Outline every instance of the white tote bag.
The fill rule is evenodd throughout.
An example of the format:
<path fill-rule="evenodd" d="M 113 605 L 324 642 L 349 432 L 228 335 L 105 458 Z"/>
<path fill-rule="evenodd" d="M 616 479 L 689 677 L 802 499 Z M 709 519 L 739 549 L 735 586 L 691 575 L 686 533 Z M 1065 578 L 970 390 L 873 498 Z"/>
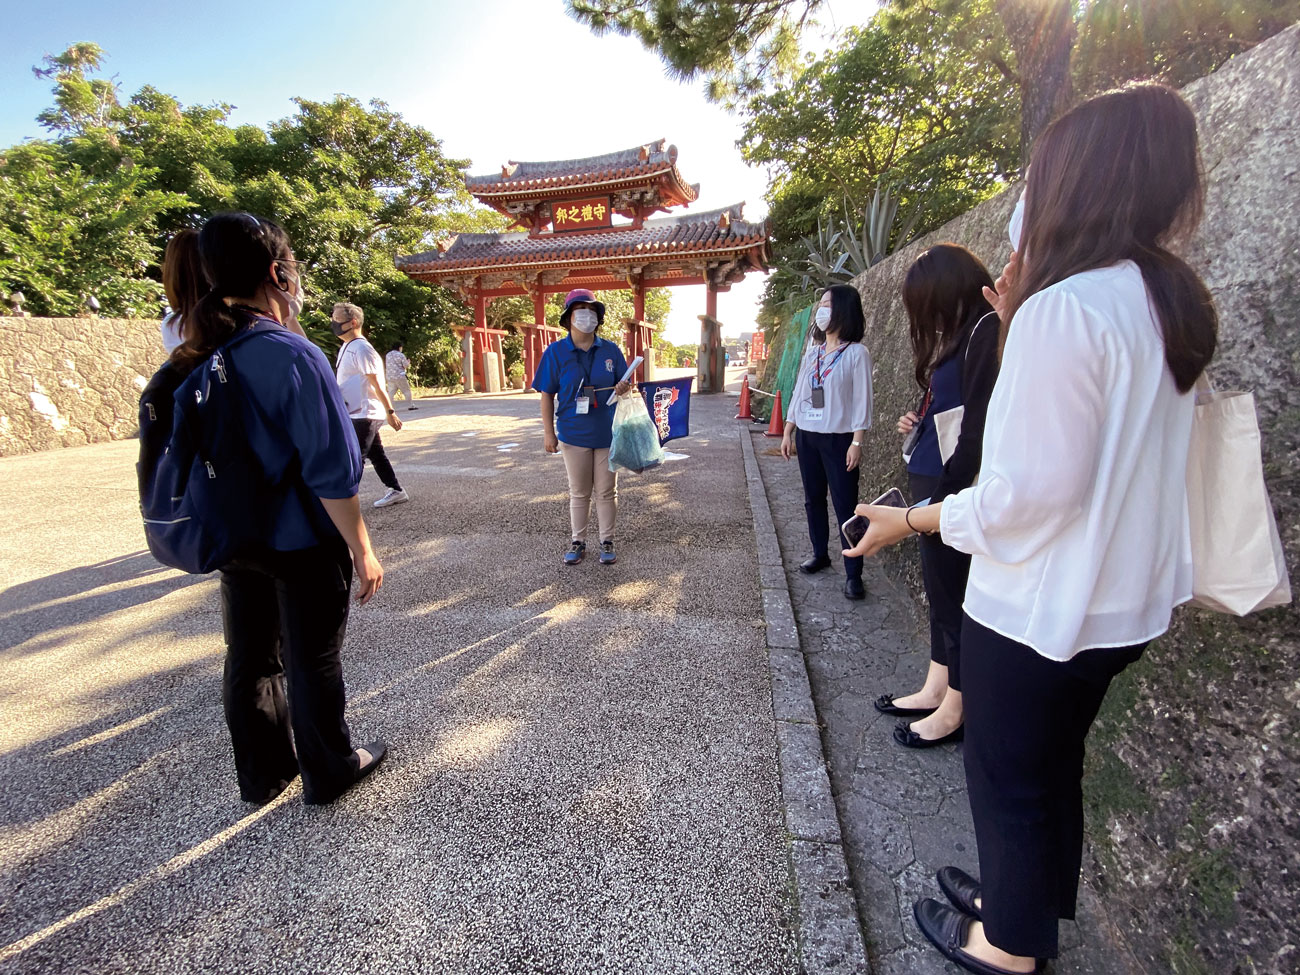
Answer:
<path fill-rule="evenodd" d="M 1204 374 L 1196 385 L 1196 403 L 1186 477 L 1193 569 L 1193 605 L 1238 616 L 1291 602 L 1291 592 L 1281 542 L 1263 474 L 1259 429 L 1252 393 L 1237 391 L 1215 392 Z"/>

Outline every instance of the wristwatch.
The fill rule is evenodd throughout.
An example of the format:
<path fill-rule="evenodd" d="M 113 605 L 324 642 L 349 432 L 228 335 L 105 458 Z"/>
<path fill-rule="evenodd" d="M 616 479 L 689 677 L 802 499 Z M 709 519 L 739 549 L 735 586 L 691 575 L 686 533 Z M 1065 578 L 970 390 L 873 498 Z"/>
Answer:
<path fill-rule="evenodd" d="M 852 446 L 862 447 L 862 443 L 863 442 L 854 440 L 851 443 Z"/>
<path fill-rule="evenodd" d="M 388 410 L 387 411 L 388 415 L 395 415 L 396 410 L 390 409 Z"/>

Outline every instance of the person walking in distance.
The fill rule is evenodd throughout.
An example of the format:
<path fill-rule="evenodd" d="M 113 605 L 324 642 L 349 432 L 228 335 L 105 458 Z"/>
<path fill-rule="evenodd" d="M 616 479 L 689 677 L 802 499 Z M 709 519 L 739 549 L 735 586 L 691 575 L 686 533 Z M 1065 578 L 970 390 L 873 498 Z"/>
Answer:
<path fill-rule="evenodd" d="M 385 358 L 385 364 L 387 375 L 387 388 L 390 400 L 395 406 L 397 393 L 402 392 L 406 402 L 408 411 L 416 410 L 408 377 L 409 361 L 403 352 L 403 344 L 399 342 L 388 352 Z"/>
<path fill-rule="evenodd" d="M 361 334 L 365 315 L 357 305 L 338 302 L 334 307 L 331 322 L 332 332 L 344 341 L 337 358 L 336 377 L 357 437 L 362 457 L 369 460 L 388 491 L 373 504 L 378 507 L 406 502 L 410 498 L 402 488 L 386 455 L 380 435 L 385 419 L 394 431 L 400 431 L 402 423 L 396 414 L 385 387 L 383 362 L 374 348 Z"/>

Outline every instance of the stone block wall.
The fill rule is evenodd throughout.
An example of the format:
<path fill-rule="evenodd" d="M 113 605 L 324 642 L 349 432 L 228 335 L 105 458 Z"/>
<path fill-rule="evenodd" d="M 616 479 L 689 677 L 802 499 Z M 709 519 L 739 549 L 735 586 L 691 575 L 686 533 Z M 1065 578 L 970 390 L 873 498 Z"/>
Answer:
<path fill-rule="evenodd" d="M 0 317 L 0 456 L 134 437 L 137 433 L 137 411 L 140 391 L 165 358 L 158 322 L 104 318 L 77 318 L 61 319 Z"/>
<path fill-rule="evenodd" d="M 1300 972 L 1300 610 L 1294 605 L 1241 620 L 1183 608 L 1172 630 L 1114 685 L 1090 741 L 1087 795 L 1093 872 L 1115 924 L 1150 973 Z M 1208 188 L 1206 219 L 1184 252 L 1212 289 L 1221 319 L 1219 351 L 1211 371 L 1218 387 L 1254 390 L 1262 432 L 1265 469 L 1293 580 L 1300 593 L 1300 219 L 1300 25 L 1290 28 L 1184 90 L 1200 121 Z M 1019 187 L 978 207 L 870 270 L 855 281 L 863 297 L 874 364 L 876 416 L 863 463 L 863 497 L 906 482 L 893 425 L 898 415 L 919 404 L 899 290 L 910 261 L 932 244 L 951 240 L 972 249 L 996 275 L 1008 256 L 1007 224 Z M 891 566 L 920 589 L 913 545 L 890 552 Z"/>

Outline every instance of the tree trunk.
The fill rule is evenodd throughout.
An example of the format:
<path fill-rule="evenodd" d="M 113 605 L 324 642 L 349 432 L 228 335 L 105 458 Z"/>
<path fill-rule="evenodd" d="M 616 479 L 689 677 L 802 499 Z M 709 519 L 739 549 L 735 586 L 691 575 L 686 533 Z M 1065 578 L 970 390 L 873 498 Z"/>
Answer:
<path fill-rule="evenodd" d="M 1053 119 L 1070 107 L 1073 95 L 1070 70 L 1072 49 L 1076 38 L 1076 26 L 1073 15 L 1074 5 L 1067 0 L 996 0 L 996 7 L 1015 57 L 1022 103 L 1021 116 L 1021 165 L 1027 167 L 1034 139 Z"/>

